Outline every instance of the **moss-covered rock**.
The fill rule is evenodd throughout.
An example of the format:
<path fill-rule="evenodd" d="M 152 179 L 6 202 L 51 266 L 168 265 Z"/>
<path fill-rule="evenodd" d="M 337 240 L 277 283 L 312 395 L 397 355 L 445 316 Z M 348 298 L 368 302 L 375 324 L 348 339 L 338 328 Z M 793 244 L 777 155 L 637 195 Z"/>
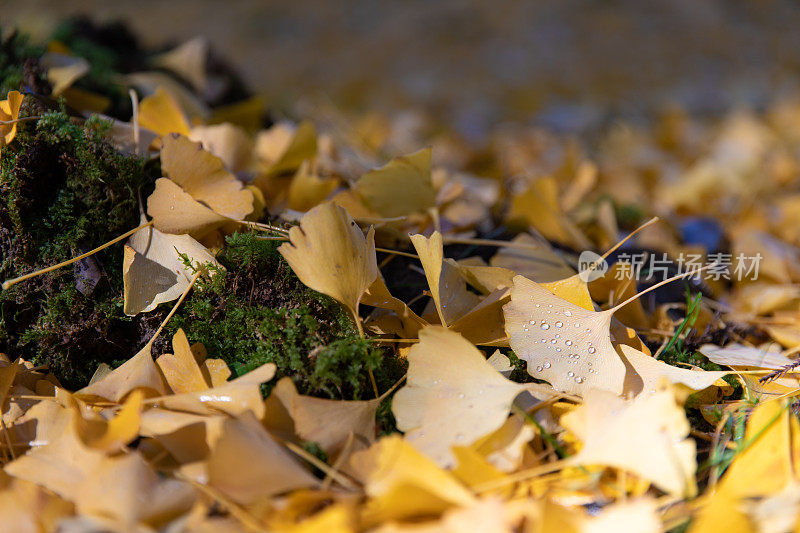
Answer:
<path fill-rule="evenodd" d="M 48 112 L 38 121 L 22 124 L 13 143 L 3 149 L 0 159 L 0 278 L 8 279 L 63 261 L 94 248 L 136 226 L 139 220 L 138 191 L 149 186 L 158 174 L 157 166 L 149 165 L 141 158 L 121 154 L 104 140 L 103 133 L 108 124 L 96 119 L 85 121 L 73 119 L 62 113 Z M 99 363 L 127 359 L 137 348 L 130 342 L 136 326 L 122 314 L 121 243 L 76 264 L 16 285 L 0 294 L 0 350 L 49 365 L 56 375 L 72 386 L 85 383 Z M 35 99 L 27 98 L 23 114 L 41 113 Z"/>

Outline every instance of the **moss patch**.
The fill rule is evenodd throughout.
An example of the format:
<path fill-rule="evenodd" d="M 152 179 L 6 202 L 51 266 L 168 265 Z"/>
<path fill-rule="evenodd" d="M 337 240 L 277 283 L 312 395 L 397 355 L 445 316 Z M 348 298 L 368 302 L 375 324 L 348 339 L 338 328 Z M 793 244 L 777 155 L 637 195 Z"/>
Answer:
<path fill-rule="evenodd" d="M 306 287 L 299 281 L 277 251 L 278 243 L 261 239 L 253 233 L 237 233 L 227 238 L 227 245 L 218 258 L 227 271 L 204 282 L 187 300 L 166 328 L 173 334 L 178 328 L 183 328 L 191 342 L 202 342 L 211 357 L 222 357 L 239 375 L 265 363 L 276 363 L 279 377 L 290 376 L 301 393 L 333 398 L 364 399 L 373 397 L 369 374 L 371 369 L 381 390 L 389 388 L 403 373 L 403 367 L 395 358 L 370 342 L 359 337 L 348 315 L 337 302 Z"/>

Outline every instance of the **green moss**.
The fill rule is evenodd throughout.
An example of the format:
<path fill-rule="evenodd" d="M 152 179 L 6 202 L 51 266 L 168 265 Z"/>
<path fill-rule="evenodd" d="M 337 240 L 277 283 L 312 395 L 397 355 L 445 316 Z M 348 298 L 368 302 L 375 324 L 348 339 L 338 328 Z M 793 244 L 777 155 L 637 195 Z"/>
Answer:
<path fill-rule="evenodd" d="M 369 371 L 373 372 L 380 390 L 388 389 L 403 373 L 402 365 L 375 344 L 360 338 L 349 316 L 337 302 L 304 286 L 296 277 L 277 251 L 278 242 L 261 239 L 253 233 L 236 233 L 227 238 L 226 246 L 218 259 L 226 268 L 225 272 L 203 282 L 169 323 L 168 330 L 173 333 L 179 328 L 183 328 L 191 342 L 202 342 L 211 357 L 221 357 L 231 366 L 236 374 L 242 374 L 265 363 L 276 363 L 278 377 L 290 376 L 301 393 L 332 398 L 363 399 L 373 397 Z"/>
<path fill-rule="evenodd" d="M 0 161 L 0 278 L 7 279 L 63 261 L 96 247 L 136 226 L 139 220 L 137 191 L 153 182 L 157 172 L 141 159 L 120 154 L 101 136 L 107 125 L 98 119 L 78 121 L 60 112 L 50 112 L 34 123 L 21 124 L 15 141 L 3 149 Z M 121 244 L 116 244 L 73 268 L 65 268 L 18 284 L 0 294 L 0 350 L 47 365 L 66 385 L 79 386 L 88 380 L 98 363 L 127 358 L 135 352 L 135 325 L 122 314 Z M 41 114 L 34 101 L 26 99 L 22 115 Z"/>

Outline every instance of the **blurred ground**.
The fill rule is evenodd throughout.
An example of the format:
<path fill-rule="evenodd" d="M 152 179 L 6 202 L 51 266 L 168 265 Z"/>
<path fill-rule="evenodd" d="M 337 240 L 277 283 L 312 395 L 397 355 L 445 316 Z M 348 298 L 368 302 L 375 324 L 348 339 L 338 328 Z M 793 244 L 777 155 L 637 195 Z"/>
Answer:
<path fill-rule="evenodd" d="M 577 131 L 603 123 L 609 117 L 632 117 L 668 103 L 679 103 L 695 113 L 716 112 L 743 103 L 757 108 L 765 102 L 797 90 L 800 67 L 800 10 L 794 1 L 605 1 L 575 0 L 529 3 L 504 0 L 489 2 L 450 0 L 435 2 L 416 0 L 375 2 L 366 0 L 314 1 L 271 1 L 149 0 L 111 2 L 96 0 L 11 0 L 3 3 L 4 25 L 15 24 L 42 38 L 57 21 L 74 14 L 88 14 L 96 20 L 125 19 L 149 46 L 206 35 L 220 52 L 235 64 L 254 90 L 265 93 L 278 108 L 299 102 L 329 102 L 344 110 L 371 108 L 388 112 L 422 106 L 472 139 L 480 139 L 488 129 L 505 120 L 543 123 L 558 130 Z"/>

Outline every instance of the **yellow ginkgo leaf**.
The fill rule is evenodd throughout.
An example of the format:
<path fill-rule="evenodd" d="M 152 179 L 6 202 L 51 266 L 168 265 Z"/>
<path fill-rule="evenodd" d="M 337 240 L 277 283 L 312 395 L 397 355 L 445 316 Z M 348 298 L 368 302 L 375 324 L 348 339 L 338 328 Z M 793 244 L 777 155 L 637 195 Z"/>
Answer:
<path fill-rule="evenodd" d="M 203 374 L 183 330 L 179 329 L 175 334 L 172 341 L 174 354 L 163 354 L 155 360 L 173 393 L 178 394 L 188 392 L 195 392 L 209 389 L 211 385 Z"/>
<path fill-rule="evenodd" d="M 223 123 L 209 126 L 196 126 L 192 128 L 188 137 L 193 141 L 200 142 L 203 148 L 223 161 L 226 168 L 232 172 L 240 172 L 246 170 L 250 164 L 253 148 L 251 139 L 243 129 L 230 123 Z"/>
<path fill-rule="evenodd" d="M 256 155 L 265 167 L 264 173 L 255 183 L 263 189 L 264 181 L 281 174 L 297 170 L 303 162 L 315 158 L 317 151 L 317 133 L 313 124 L 307 120 L 297 126 L 284 122 L 278 123 L 268 130 L 259 133 L 255 142 L 255 151 Z"/>
<path fill-rule="evenodd" d="M 595 516 L 585 521 L 580 533 L 616 533 L 623 531 L 642 533 L 659 533 L 664 530 L 661 521 L 658 509 L 658 503 L 653 497 L 627 501 L 622 501 L 606 506 Z"/>
<path fill-rule="evenodd" d="M 208 483 L 236 502 L 243 504 L 249 504 L 265 497 L 300 488 L 314 487 L 319 484 L 318 480 L 297 462 L 295 458 L 268 433 L 252 413 L 247 413 L 224 422 L 221 435 L 215 442 L 206 464 Z"/>
<path fill-rule="evenodd" d="M 378 276 L 374 239 L 374 230 L 370 229 L 365 237 L 361 229 L 344 209 L 328 202 L 312 209 L 303 216 L 300 226 L 292 227 L 289 234 L 290 242 L 282 244 L 278 249 L 301 281 L 310 288 L 336 299 L 348 308 L 359 327 L 358 307 L 363 294 Z"/>
<path fill-rule="evenodd" d="M 431 149 L 428 148 L 393 160 L 383 167 L 366 172 L 355 184 L 356 190 L 370 209 L 387 218 L 402 216 L 417 212 L 423 212 L 435 206 L 435 195 L 431 179 Z"/>
<path fill-rule="evenodd" d="M 536 238 L 523 232 L 511 241 L 516 244 L 525 246 L 525 248 L 513 247 L 503 247 L 490 260 L 490 266 L 507 269 L 539 283 L 551 282 L 570 277 L 576 273 L 553 249 L 549 243 L 540 237 Z"/>
<path fill-rule="evenodd" d="M 138 123 L 143 127 L 156 132 L 159 136 L 163 136 L 174 133 L 186 136 L 190 135 L 190 127 L 187 119 L 176 100 L 163 88 L 159 87 L 153 94 L 144 98 L 139 104 Z"/>
<path fill-rule="evenodd" d="M 401 322 L 402 332 L 406 338 L 413 338 L 417 336 L 420 329 L 428 324 L 408 307 L 406 303 L 391 295 L 383 279 L 382 275 L 379 272 L 376 278 L 362 297 L 362 303 L 371 306 L 392 311 Z"/>
<path fill-rule="evenodd" d="M 290 378 L 286 377 L 280 380 L 273 392 L 279 391 L 276 397 L 293 420 L 294 432 L 303 440 L 317 443 L 327 455 L 334 455 L 340 451 L 352 433 L 370 444 L 375 438 L 375 416 L 380 400 L 356 401 L 334 400 L 313 397 L 299 394 Z M 336 424 L 330 424 L 333 419 Z"/>
<path fill-rule="evenodd" d="M 502 426 L 509 414 L 513 399 L 528 386 L 507 380 L 489 364 L 481 352 L 459 334 L 433 325 L 420 331 L 420 342 L 412 347 L 408 354 L 409 368 L 406 385 L 395 394 L 392 405 L 398 428 L 406 432 L 405 439 L 439 464 L 446 467 L 455 464 L 451 450 L 452 445 L 466 446 Z"/>
<path fill-rule="evenodd" d="M 466 282 L 462 277 L 456 263 L 451 261 L 445 261 L 443 255 L 443 241 L 441 233 L 435 231 L 430 238 L 417 234 L 410 237 L 422 264 L 427 279 L 431 294 L 441 321 L 442 325 L 447 326 L 464 315 L 478 304 L 480 298 L 466 289 Z"/>
<path fill-rule="evenodd" d="M 592 389 L 585 393 L 584 402 L 573 411 L 561 417 L 561 424 L 584 443 L 579 452 L 568 460 L 575 464 L 586 465 L 606 465 L 629 471 L 651 482 L 667 493 L 679 496 L 693 495 L 696 491 L 694 473 L 696 469 L 694 441 L 687 438 L 690 427 L 683 410 L 676 402 L 674 394 L 668 390 L 661 390 L 649 395 L 642 395 L 632 400 L 625 400 L 607 391 Z"/>
<path fill-rule="evenodd" d="M 226 169 L 221 159 L 203 148 L 199 143 L 193 142 L 186 137 L 174 134 L 165 137 L 160 155 L 163 173 L 195 199 L 219 213 L 235 220 L 241 220 L 252 211 L 253 194 L 244 188 L 243 184 Z"/>
<path fill-rule="evenodd" d="M 166 388 L 161 373 L 151 355 L 150 344 L 148 344 L 134 356 L 123 364 L 109 373 L 102 379 L 91 384 L 76 392 L 76 396 L 90 398 L 100 398 L 113 401 L 119 401 L 132 391 L 139 388 L 143 389 L 151 395 L 156 394 L 165 394 Z"/>
<path fill-rule="evenodd" d="M 147 201 L 148 212 L 157 230 L 167 233 L 186 233 L 199 238 L 230 220 L 242 220 L 253 211 L 254 196 L 237 178 L 226 170 L 220 159 L 185 137 L 177 135 L 164 136 L 161 154 L 162 170 L 170 179 L 162 178 L 156 181 L 156 189 Z"/>
<path fill-rule="evenodd" d="M 610 327 L 614 309 L 601 312 L 590 311 L 557 296 L 542 286 L 521 276 L 515 276 L 511 295 L 511 302 L 503 308 L 510 345 L 518 357 L 528 362 L 528 372 L 534 377 L 548 381 L 555 389 L 580 395 L 591 389 L 601 389 L 620 394 L 623 389 L 626 370 L 625 365 L 616 352 L 610 338 Z"/>
<path fill-rule="evenodd" d="M 308 162 L 304 162 L 299 169 L 293 178 L 289 187 L 288 194 L 288 207 L 293 210 L 300 211 L 307 211 L 326 199 L 332 193 L 336 186 L 338 180 L 331 178 L 324 179 L 318 176 L 311 170 Z"/>
<path fill-rule="evenodd" d="M 122 531 L 142 531 L 147 524 L 155 524 L 173 520 L 189 511 L 198 495 L 195 490 L 189 483 L 175 479 L 165 478 L 156 472 L 139 452 L 135 451 L 128 454 L 106 459 L 89 472 L 69 499 L 75 502 L 78 514 L 112 521 L 110 527 L 101 530 Z"/>
<path fill-rule="evenodd" d="M 777 351 L 770 350 L 733 343 L 724 347 L 708 344 L 701 346 L 698 351 L 716 364 L 734 367 L 752 368 L 777 369 L 784 366 L 791 365 L 794 361 Z"/>
<path fill-rule="evenodd" d="M 56 96 L 60 95 L 76 81 L 88 73 L 91 66 L 88 60 L 84 58 L 70 55 L 52 52 L 47 52 L 40 59 L 41 67 L 46 70 L 46 76 L 48 81 L 52 86 L 52 95 Z"/>
<path fill-rule="evenodd" d="M 0 122 L 7 122 L 0 125 L 0 147 L 10 144 L 16 135 L 17 127 L 17 121 L 19 117 L 20 110 L 23 99 L 23 95 L 17 91 L 9 91 L 6 100 L 0 101 Z"/>
<path fill-rule="evenodd" d="M 133 234 L 124 249 L 123 268 L 124 313 L 130 316 L 155 309 L 157 305 L 177 299 L 184 293 L 191 281 L 191 277 L 181 256 L 183 253 L 194 265 L 210 264 L 222 268 L 204 246 L 188 235 L 174 235 L 164 233 L 149 226 Z"/>
<path fill-rule="evenodd" d="M 235 379 L 214 387 L 199 391 L 193 391 L 159 397 L 152 400 L 165 408 L 191 413 L 206 414 L 227 413 L 234 416 L 250 411 L 260 418 L 264 415 L 264 404 L 261 394 L 261 385 L 273 378 L 276 371 L 276 365 L 272 363 L 267 363 Z"/>
<path fill-rule="evenodd" d="M 625 394 L 629 393 L 635 396 L 641 394 L 650 394 L 656 392 L 659 382 L 664 379 L 673 384 L 684 386 L 694 391 L 701 390 L 711 386 L 716 382 L 732 372 L 726 371 L 714 371 L 694 370 L 672 366 L 627 345 L 621 344 L 619 348 L 625 358 L 631 366 L 626 376 L 625 385 Z"/>
<path fill-rule="evenodd" d="M 520 219 L 536 229 L 547 239 L 574 246 L 579 249 L 588 249 L 591 244 L 585 236 L 575 224 L 562 213 L 558 198 L 557 181 L 552 177 L 544 177 L 533 182 L 528 190 L 512 198 L 511 209 L 508 216 L 509 219 Z"/>
<path fill-rule="evenodd" d="M 169 70 L 179 75 L 182 79 L 188 81 L 201 95 L 205 92 L 207 84 L 206 66 L 209 49 L 209 42 L 205 37 L 199 36 L 187 41 L 168 51 L 158 55 L 152 61 L 153 65 Z"/>
<path fill-rule="evenodd" d="M 134 390 L 127 398 L 119 411 L 107 422 L 104 433 L 92 437 L 86 443 L 89 447 L 109 452 L 118 451 L 138 436 L 139 432 L 140 419 L 144 396 L 141 390 Z"/>
<path fill-rule="evenodd" d="M 784 489 L 794 479 L 791 423 L 792 417 L 786 403 L 778 400 L 761 402 L 751 413 L 745 431 L 744 442 L 750 443 L 734 460 L 721 481 L 718 491 L 722 491 L 740 498 L 749 498 L 769 495 Z"/>
<path fill-rule="evenodd" d="M 363 518 L 367 527 L 388 521 L 435 515 L 451 507 L 468 505 L 476 501 L 471 493 L 452 476 L 397 435 L 382 438 L 367 450 L 355 453 L 350 460 L 351 468 L 362 483 L 369 499 L 363 512 Z"/>
<path fill-rule="evenodd" d="M 60 432 L 48 443 L 34 448 L 18 459 L 4 466 L 5 472 L 17 478 L 32 482 L 42 486 L 64 498 L 71 501 L 82 483 L 107 460 L 105 452 L 88 447 L 80 438 L 74 424 L 66 424 Z"/>

